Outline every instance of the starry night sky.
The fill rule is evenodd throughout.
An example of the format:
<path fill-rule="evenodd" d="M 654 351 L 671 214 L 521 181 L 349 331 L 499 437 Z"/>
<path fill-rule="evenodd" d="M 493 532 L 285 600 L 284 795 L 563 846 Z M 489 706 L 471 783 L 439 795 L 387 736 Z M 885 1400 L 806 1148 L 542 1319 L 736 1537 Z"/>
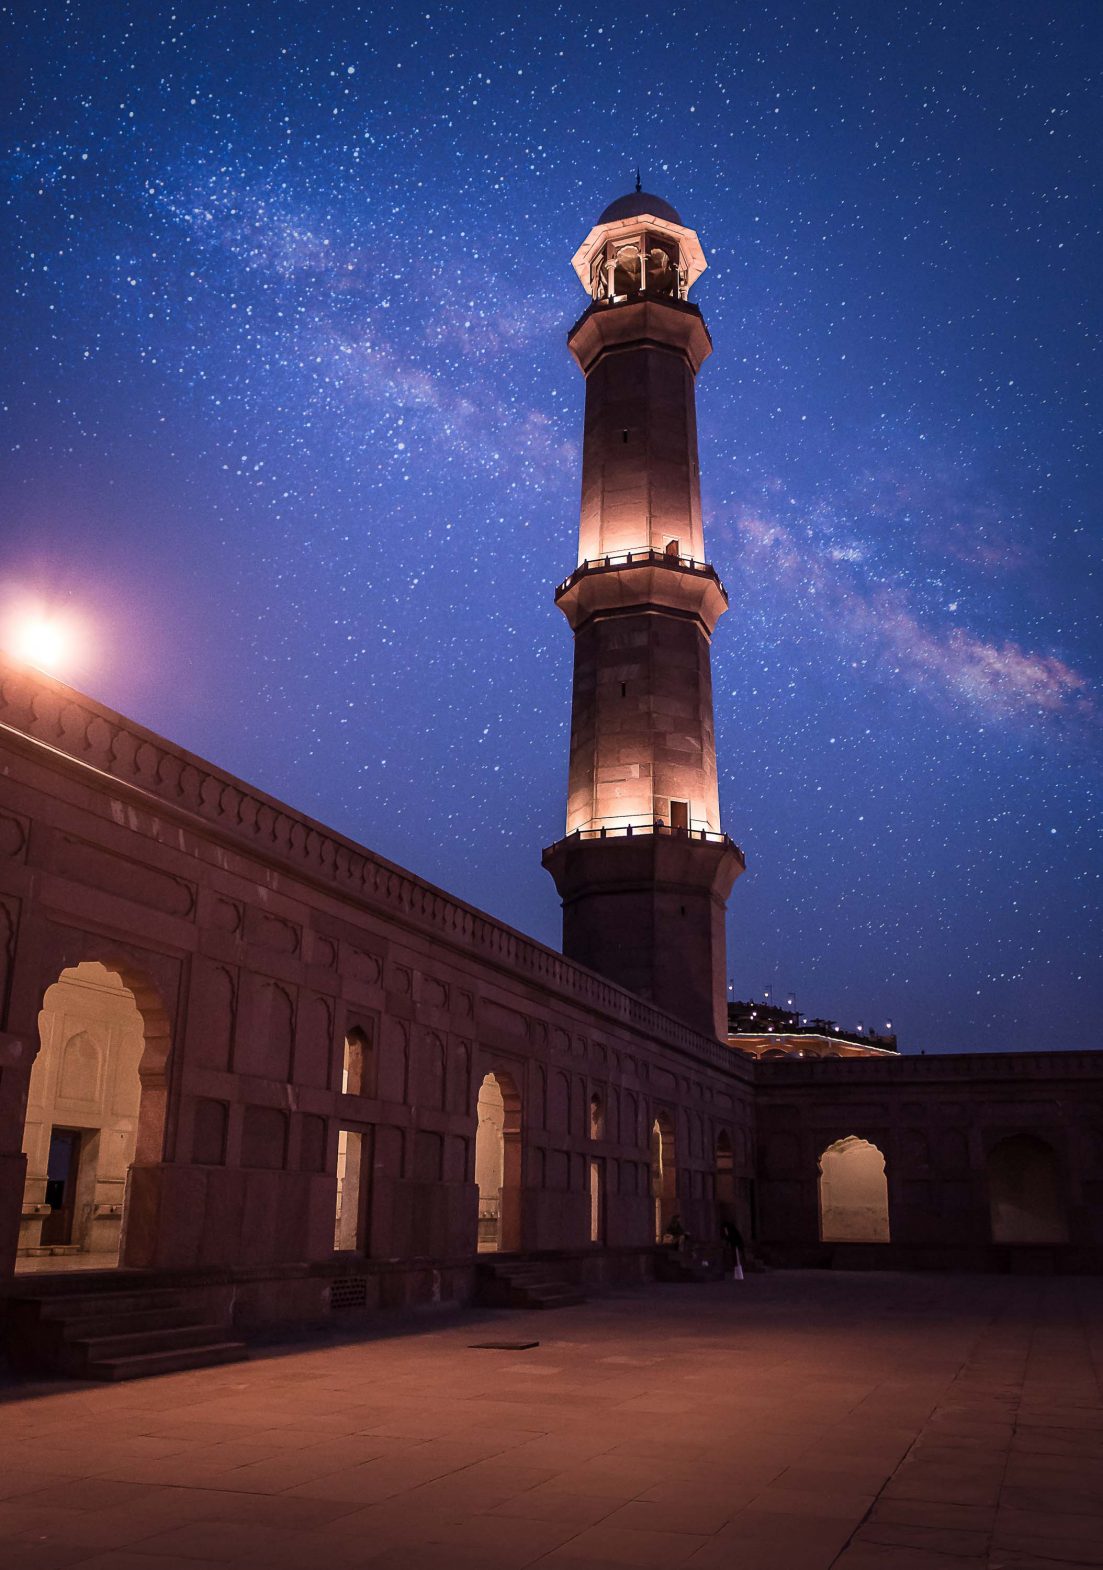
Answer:
<path fill-rule="evenodd" d="M 728 908 L 735 995 L 783 994 L 850 1027 L 893 1019 L 906 1050 L 1100 1045 L 1100 406 L 1099 310 L 1103 9 L 1095 0 L 736 1 L 639 8 L 556 5 L 140 4 L 26 5 L 17 48 L 14 145 L 3 170 L 11 253 L 4 286 L 14 345 L 5 369 L 0 605 L 62 610 L 81 636 L 62 678 L 539 938 L 558 944 L 559 908 L 539 850 L 563 832 L 572 639 L 550 596 L 575 561 L 583 385 L 563 341 L 586 302 L 568 261 L 603 206 L 643 176 L 699 233 L 711 266 L 694 291 L 716 346 L 697 384 L 707 542 L 732 600 L 713 645 L 724 823 L 749 859 Z"/>

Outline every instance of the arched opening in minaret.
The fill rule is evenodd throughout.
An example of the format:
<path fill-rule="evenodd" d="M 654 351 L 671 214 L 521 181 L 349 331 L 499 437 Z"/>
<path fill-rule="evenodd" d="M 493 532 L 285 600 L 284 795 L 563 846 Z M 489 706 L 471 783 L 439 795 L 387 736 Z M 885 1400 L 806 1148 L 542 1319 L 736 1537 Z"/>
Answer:
<path fill-rule="evenodd" d="M 614 258 L 614 277 L 613 288 L 614 296 L 619 297 L 639 292 L 642 281 L 642 261 L 639 247 L 635 244 L 621 245 L 616 251 Z"/>
<path fill-rule="evenodd" d="M 823 1242 L 889 1242 L 890 1236 L 887 1181 L 883 1154 L 874 1144 L 855 1136 L 849 1136 L 827 1147 L 820 1159 L 820 1237 Z"/>
<path fill-rule="evenodd" d="M 989 1152 L 986 1163 L 992 1239 L 996 1243 L 1062 1243 L 1068 1240 L 1067 1218 L 1061 1198 L 1057 1159 L 1053 1148 L 1043 1140 L 1027 1134 L 1017 1134 L 1000 1140 Z"/>
<path fill-rule="evenodd" d="M 521 1247 L 521 1101 L 512 1074 L 498 1069 L 484 1076 L 478 1092 L 475 1149 L 475 1175 L 478 1192 L 478 1248 L 479 1252 L 516 1251 Z"/>
<path fill-rule="evenodd" d="M 651 1187 L 654 1215 L 654 1234 L 656 1243 L 662 1241 L 677 1210 L 676 1160 L 674 1126 L 672 1119 L 664 1112 L 656 1115 L 651 1132 Z"/>
<path fill-rule="evenodd" d="M 19 1273 L 113 1268 L 126 1257 L 131 1170 L 137 1160 L 152 1164 L 160 1160 L 164 1117 L 164 1069 L 169 1047 L 168 1023 L 156 994 L 142 976 L 128 966 L 86 961 L 62 970 L 57 981 L 46 989 L 38 1018 L 40 1047 L 31 1069 L 23 1142 L 27 1163 L 16 1267 Z"/>

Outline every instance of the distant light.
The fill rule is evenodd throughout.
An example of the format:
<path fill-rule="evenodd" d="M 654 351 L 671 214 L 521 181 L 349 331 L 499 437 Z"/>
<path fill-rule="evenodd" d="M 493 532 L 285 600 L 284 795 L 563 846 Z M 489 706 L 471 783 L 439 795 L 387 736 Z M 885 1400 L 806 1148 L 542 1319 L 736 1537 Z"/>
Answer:
<path fill-rule="evenodd" d="M 16 618 L 12 624 L 10 639 L 11 651 L 16 659 L 49 673 L 57 672 L 66 663 L 72 652 L 73 642 L 71 630 L 63 621 L 47 615 L 33 614 Z"/>

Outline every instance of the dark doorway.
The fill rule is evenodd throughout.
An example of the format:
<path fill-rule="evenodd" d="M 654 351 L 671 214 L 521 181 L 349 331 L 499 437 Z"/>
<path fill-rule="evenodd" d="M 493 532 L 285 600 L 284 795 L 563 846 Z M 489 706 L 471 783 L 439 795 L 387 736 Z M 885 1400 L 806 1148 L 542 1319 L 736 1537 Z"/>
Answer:
<path fill-rule="evenodd" d="M 689 801 L 671 799 L 670 804 L 670 817 L 671 827 L 676 830 L 689 830 Z"/>
<path fill-rule="evenodd" d="M 50 1208 L 48 1216 L 43 1219 L 41 1236 L 43 1245 L 63 1246 L 71 1244 L 72 1238 L 79 1164 L 81 1135 L 79 1131 L 54 1128 L 51 1133 L 47 1170 L 45 1201 Z"/>
<path fill-rule="evenodd" d="M 992 1240 L 997 1243 L 1061 1243 L 1068 1241 L 1068 1224 L 1062 1200 L 1059 1173 L 1055 1152 L 1049 1144 L 1033 1136 L 1021 1134 L 1002 1139 L 988 1154 L 987 1164 Z"/>

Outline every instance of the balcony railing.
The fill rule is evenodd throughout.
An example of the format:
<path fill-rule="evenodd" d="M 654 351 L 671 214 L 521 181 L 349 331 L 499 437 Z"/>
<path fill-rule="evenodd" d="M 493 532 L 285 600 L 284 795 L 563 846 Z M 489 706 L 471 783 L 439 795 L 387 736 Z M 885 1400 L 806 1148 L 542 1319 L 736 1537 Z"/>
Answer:
<path fill-rule="evenodd" d="M 743 859 L 742 850 L 725 833 L 692 827 L 673 827 L 660 820 L 642 824 L 614 824 L 580 828 L 565 836 L 557 845 L 573 839 L 581 841 L 651 837 L 662 837 L 717 844 L 727 844 Z"/>
<path fill-rule="evenodd" d="M 625 567 L 649 565 L 665 567 L 715 579 L 722 593 L 727 598 L 726 590 L 711 564 L 686 556 L 671 554 L 664 550 L 651 548 L 607 554 L 600 557 L 587 559 L 580 563 L 570 576 L 559 584 L 555 594 L 560 594 L 586 574 Z"/>

